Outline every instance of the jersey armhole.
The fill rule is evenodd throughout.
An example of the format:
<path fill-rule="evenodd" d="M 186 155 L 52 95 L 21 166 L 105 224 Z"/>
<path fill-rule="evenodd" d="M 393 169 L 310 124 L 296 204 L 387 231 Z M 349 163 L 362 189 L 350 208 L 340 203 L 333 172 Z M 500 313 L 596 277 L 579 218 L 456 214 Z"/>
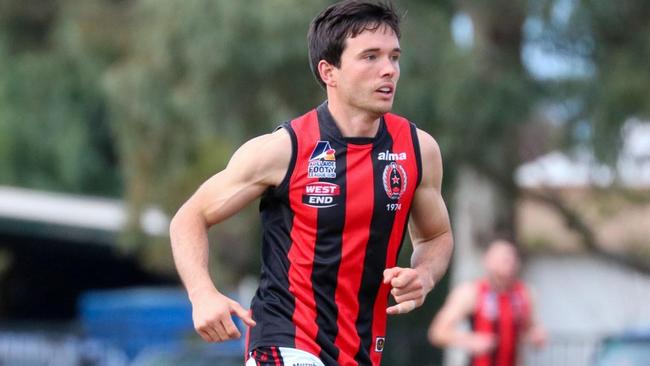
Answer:
<path fill-rule="evenodd" d="M 417 131 L 417 126 L 412 122 L 408 122 L 410 123 L 410 127 L 413 144 L 414 151 L 415 155 L 418 174 L 416 185 L 418 188 L 422 179 L 422 162 L 420 146 Z"/>
<path fill-rule="evenodd" d="M 286 173 L 283 179 L 278 186 L 277 186 L 272 190 L 276 195 L 281 194 L 287 192 L 290 180 L 294 169 L 297 156 L 297 140 L 296 135 L 294 131 L 291 126 L 291 121 L 286 121 L 276 128 L 275 131 L 284 128 L 288 133 L 290 137 L 291 143 L 291 156 L 288 168 Z"/>

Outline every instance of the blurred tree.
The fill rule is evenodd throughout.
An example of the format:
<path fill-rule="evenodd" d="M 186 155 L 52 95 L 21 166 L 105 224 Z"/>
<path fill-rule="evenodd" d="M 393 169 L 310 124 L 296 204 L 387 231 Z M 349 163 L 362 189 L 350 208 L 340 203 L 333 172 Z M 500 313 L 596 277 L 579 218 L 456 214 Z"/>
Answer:
<path fill-rule="evenodd" d="M 6 38 L 9 42 L 8 46 L 11 53 L 44 48 L 48 45 L 53 26 L 56 24 L 58 13 L 58 1 L 44 0 L 21 1 L 19 0 L 0 0 L 0 33 L 5 34 Z"/>
<path fill-rule="evenodd" d="M 431 102 L 436 113 L 431 131 L 438 132 L 446 165 L 446 180 L 454 182 L 454 187 L 460 188 L 461 200 L 472 201 L 471 195 L 481 195 L 481 199 L 486 200 L 492 197 L 487 211 L 472 215 L 473 223 L 456 223 L 457 240 L 460 245 L 471 247 L 483 244 L 496 235 L 510 237 L 515 237 L 515 203 L 519 193 L 514 181 L 514 171 L 521 162 L 518 143 L 522 127 L 530 120 L 539 92 L 538 84 L 527 72 L 522 62 L 521 51 L 524 44 L 523 27 L 527 14 L 526 1 L 456 1 L 444 19 L 443 27 L 438 31 L 446 36 L 438 38 L 436 46 L 441 46 L 436 73 L 436 79 L 429 83 L 433 96 Z M 454 41 L 449 26 L 460 17 L 468 19 L 465 32 L 469 34 L 469 40 L 465 45 Z M 456 203 L 454 208 L 464 207 L 474 212 L 479 212 L 478 207 Z"/>
<path fill-rule="evenodd" d="M 535 22 L 535 31 L 530 32 L 530 41 L 536 43 L 546 52 L 553 56 L 562 58 L 574 66 L 573 70 L 562 77 L 547 81 L 548 92 L 546 97 L 563 106 L 567 115 L 566 146 L 588 145 L 604 163 L 615 164 L 621 144 L 621 126 L 630 118 L 647 119 L 650 115 L 650 104 L 647 99 L 650 94 L 650 70 L 647 66 L 647 58 L 650 54 L 650 24 L 647 20 L 650 15 L 650 3 L 642 0 L 625 0 L 615 3 L 599 0 L 578 2 L 574 1 L 545 0 L 537 3 L 531 10 L 530 18 Z"/>
<path fill-rule="evenodd" d="M 616 168 L 623 141 L 623 125 L 634 119 L 646 121 L 650 118 L 650 71 L 646 63 L 650 53 L 650 3 L 642 0 L 626 0 L 614 3 L 602 0 L 574 1 L 547 0 L 535 3 L 531 8 L 529 18 L 534 25 L 529 42 L 533 42 L 553 57 L 559 57 L 575 67 L 560 77 L 544 80 L 545 101 L 561 110 L 564 117 L 564 148 L 569 152 L 578 147 L 591 151 L 601 162 L 610 166 L 614 172 L 614 180 L 608 190 L 621 191 L 616 173 Z M 646 272 L 650 271 L 647 258 L 636 253 L 613 253 L 605 251 L 585 214 L 548 189 L 527 194 L 547 204 L 563 216 L 568 226 L 580 234 L 584 245 L 595 253 Z M 610 193 L 594 187 L 594 192 L 603 191 L 603 200 Z M 638 203 L 638 195 L 624 195 L 620 197 L 633 196 Z"/>
<path fill-rule="evenodd" d="M 100 94 L 96 76 L 79 67 L 79 61 L 65 51 L 56 37 L 58 2 L 44 2 L 43 6 L 34 3 L 4 0 L 0 4 L 0 63 L 2 71 L 0 79 L 0 183 L 60 191 L 116 196 L 120 190 L 119 177 L 116 173 L 117 160 L 111 143 L 110 134 L 105 117 L 105 105 Z"/>
<path fill-rule="evenodd" d="M 621 127 L 631 118 L 648 119 L 650 87 L 650 70 L 644 61 L 650 50 L 650 34 L 647 20 L 650 10 L 646 1 L 630 0 L 615 4 L 605 1 L 575 1 L 553 0 L 538 2 L 493 0 L 480 2 L 458 0 L 438 30 L 447 36 L 450 21 L 462 16 L 470 19 L 470 45 L 449 43 L 450 37 L 435 37 L 436 50 L 444 54 L 428 58 L 429 64 L 436 66 L 428 76 L 420 79 L 420 90 L 427 90 L 431 104 L 423 103 L 408 116 L 419 117 L 422 111 L 428 111 L 434 123 L 423 125 L 439 137 L 447 165 L 452 167 L 445 172 L 457 189 L 466 186 L 459 199 L 471 202 L 470 195 L 480 195 L 491 203 L 483 213 L 478 206 L 456 205 L 455 209 L 467 206 L 475 223 L 467 226 L 456 222 L 456 229 L 468 234 L 457 236 L 475 244 L 484 243 L 494 235 L 516 237 L 515 203 L 524 192 L 514 183 L 514 172 L 519 165 L 553 148 L 564 147 L 568 152 L 579 145 L 591 149 L 601 161 L 615 167 L 621 144 Z M 611 253 L 604 253 L 588 222 L 573 208 L 555 195 L 546 194 L 533 197 L 545 201 L 563 217 L 569 226 L 581 234 L 586 247 L 598 253 L 612 257 Z M 526 55 L 532 46 L 544 49 L 546 54 L 533 62 L 544 63 L 558 55 L 568 65 L 586 65 L 580 69 L 574 68 L 557 77 L 538 76 Z M 405 73 L 399 90 L 402 98 L 411 81 Z M 410 18 L 421 29 L 427 29 L 426 23 L 417 16 Z M 615 257 L 613 258 L 639 268 L 632 259 Z M 417 57 L 425 56 L 427 47 L 418 47 Z M 561 117 L 548 115 L 562 109 Z M 446 14 L 442 5 L 435 14 Z M 409 95 L 412 99 L 417 92 L 413 89 Z"/>
<path fill-rule="evenodd" d="M 0 180 L 4 183 L 78 192 L 115 195 L 123 192 L 130 206 L 130 234 L 125 236 L 126 247 L 140 248 L 145 241 L 138 231 L 137 219 L 145 204 L 158 203 L 171 214 L 201 181 L 222 168 L 235 147 L 251 136 L 268 131 L 285 119 L 310 109 L 324 97 L 309 72 L 305 36 L 310 19 L 329 2 L 192 0 L 186 2 L 141 0 L 36 1 L 0 0 L 0 143 Z M 645 62 L 649 53 L 648 4 L 640 0 L 625 0 L 614 5 L 606 1 L 545 0 L 536 2 L 493 0 L 484 2 L 404 0 L 397 3 L 405 11 L 403 73 L 395 109 L 438 137 L 445 158 L 446 184 L 461 184 L 457 172 L 468 169 L 489 180 L 497 199 L 490 216 L 494 218 L 474 239 L 479 242 L 496 232 L 514 235 L 514 201 L 521 194 L 512 180 L 515 167 L 552 145 L 544 142 L 536 149 L 523 145 L 532 141 L 539 144 L 540 112 L 549 106 L 565 108 L 564 141 L 567 148 L 578 145 L 591 146 L 603 161 L 614 163 L 620 142 L 619 127 L 630 117 L 647 118 L 650 74 Z M 537 77 L 521 59 L 532 44 L 582 61 L 588 68 L 554 79 Z M 453 41 L 450 25 L 461 15 L 471 20 L 470 46 Z M 219 235 L 232 238 L 252 224 L 252 218 L 245 215 Z"/>
<path fill-rule="evenodd" d="M 118 137 L 120 154 L 125 178 L 125 194 L 131 207 L 131 235 L 126 238 L 130 247 L 145 243 L 138 233 L 137 218 L 145 205 L 152 202 L 161 203 L 169 213 L 173 213 L 184 199 L 204 180 L 224 167 L 227 159 L 244 140 L 260 133 L 269 132 L 285 118 L 301 113 L 320 101 L 322 95 L 310 74 L 307 60 L 305 34 L 294 29 L 306 29 L 311 16 L 304 15 L 317 12 L 321 5 L 314 2 L 297 5 L 293 2 L 260 2 L 254 7 L 246 3 L 227 1 L 195 0 L 185 2 L 144 0 L 132 4 L 126 24 L 133 36 L 118 61 L 112 64 L 103 81 L 109 100 L 112 127 Z M 240 251 L 236 252 L 223 245 L 220 249 L 231 256 L 228 266 L 216 278 L 226 278 L 225 274 L 250 269 L 251 246 L 246 244 L 256 242 L 257 234 L 247 228 L 256 227 L 253 212 L 232 219 L 230 224 L 215 229 L 221 241 L 237 241 Z M 165 253 L 158 258 L 170 258 L 165 244 Z"/>

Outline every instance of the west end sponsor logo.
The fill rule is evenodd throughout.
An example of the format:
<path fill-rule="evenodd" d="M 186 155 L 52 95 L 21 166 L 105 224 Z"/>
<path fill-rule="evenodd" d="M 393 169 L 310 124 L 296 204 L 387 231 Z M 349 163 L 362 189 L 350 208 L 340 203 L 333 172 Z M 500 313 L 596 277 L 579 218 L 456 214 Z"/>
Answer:
<path fill-rule="evenodd" d="M 303 204 L 311 207 L 320 208 L 324 208 L 336 206 L 338 203 L 338 197 L 340 194 L 340 187 L 336 184 L 325 182 L 315 182 L 306 185 L 302 200 Z"/>
<path fill-rule="evenodd" d="M 316 183 L 311 183 L 305 186 L 305 194 L 310 195 L 325 195 L 338 196 L 340 193 L 340 189 L 339 185 L 331 183 L 325 182 L 314 182 Z"/>
<path fill-rule="evenodd" d="M 406 160 L 408 155 L 404 152 L 394 153 L 392 153 L 388 150 L 384 151 L 386 152 L 380 152 L 378 155 L 377 159 L 381 161 L 395 161 Z"/>
<path fill-rule="evenodd" d="M 336 169 L 335 150 L 332 149 L 329 141 L 318 141 L 310 157 L 308 165 L 308 178 L 327 178 L 331 179 L 336 178 Z"/>

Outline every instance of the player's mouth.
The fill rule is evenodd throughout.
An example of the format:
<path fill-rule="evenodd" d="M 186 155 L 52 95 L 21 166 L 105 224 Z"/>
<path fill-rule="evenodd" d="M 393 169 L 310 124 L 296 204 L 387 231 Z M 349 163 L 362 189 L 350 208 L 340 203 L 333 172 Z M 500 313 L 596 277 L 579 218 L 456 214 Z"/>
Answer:
<path fill-rule="evenodd" d="M 388 96 L 392 96 L 394 93 L 394 86 L 391 84 L 384 84 L 375 91 L 383 95 Z"/>

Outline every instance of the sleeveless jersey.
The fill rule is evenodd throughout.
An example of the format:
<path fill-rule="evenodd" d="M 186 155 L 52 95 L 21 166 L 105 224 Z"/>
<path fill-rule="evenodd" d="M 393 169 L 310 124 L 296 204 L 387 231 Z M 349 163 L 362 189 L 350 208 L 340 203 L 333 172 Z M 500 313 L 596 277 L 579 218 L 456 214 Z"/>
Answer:
<path fill-rule="evenodd" d="M 514 366 L 517 362 L 517 351 L 519 339 L 521 332 L 528 324 L 530 320 L 530 302 L 527 289 L 522 281 L 517 281 L 510 290 L 503 292 L 495 292 L 486 280 L 480 280 L 478 284 L 477 304 L 471 322 L 473 331 L 492 334 L 496 337 L 496 347 L 491 353 L 473 357 L 471 366 Z"/>
<path fill-rule="evenodd" d="M 249 329 L 248 350 L 268 346 L 297 348 L 318 356 L 325 365 L 379 365 L 385 340 L 386 310 L 390 287 L 383 283 L 383 269 L 394 266 L 405 234 L 412 198 L 421 178 L 421 160 L 415 125 L 405 119 L 392 114 L 383 115 L 375 138 L 343 138 L 327 108 L 326 102 L 316 109 L 283 125 L 291 137 L 292 157 L 286 177 L 281 184 L 264 192 L 260 205 L 263 233 L 260 285 L 251 304 L 251 312 L 258 325 Z"/>

